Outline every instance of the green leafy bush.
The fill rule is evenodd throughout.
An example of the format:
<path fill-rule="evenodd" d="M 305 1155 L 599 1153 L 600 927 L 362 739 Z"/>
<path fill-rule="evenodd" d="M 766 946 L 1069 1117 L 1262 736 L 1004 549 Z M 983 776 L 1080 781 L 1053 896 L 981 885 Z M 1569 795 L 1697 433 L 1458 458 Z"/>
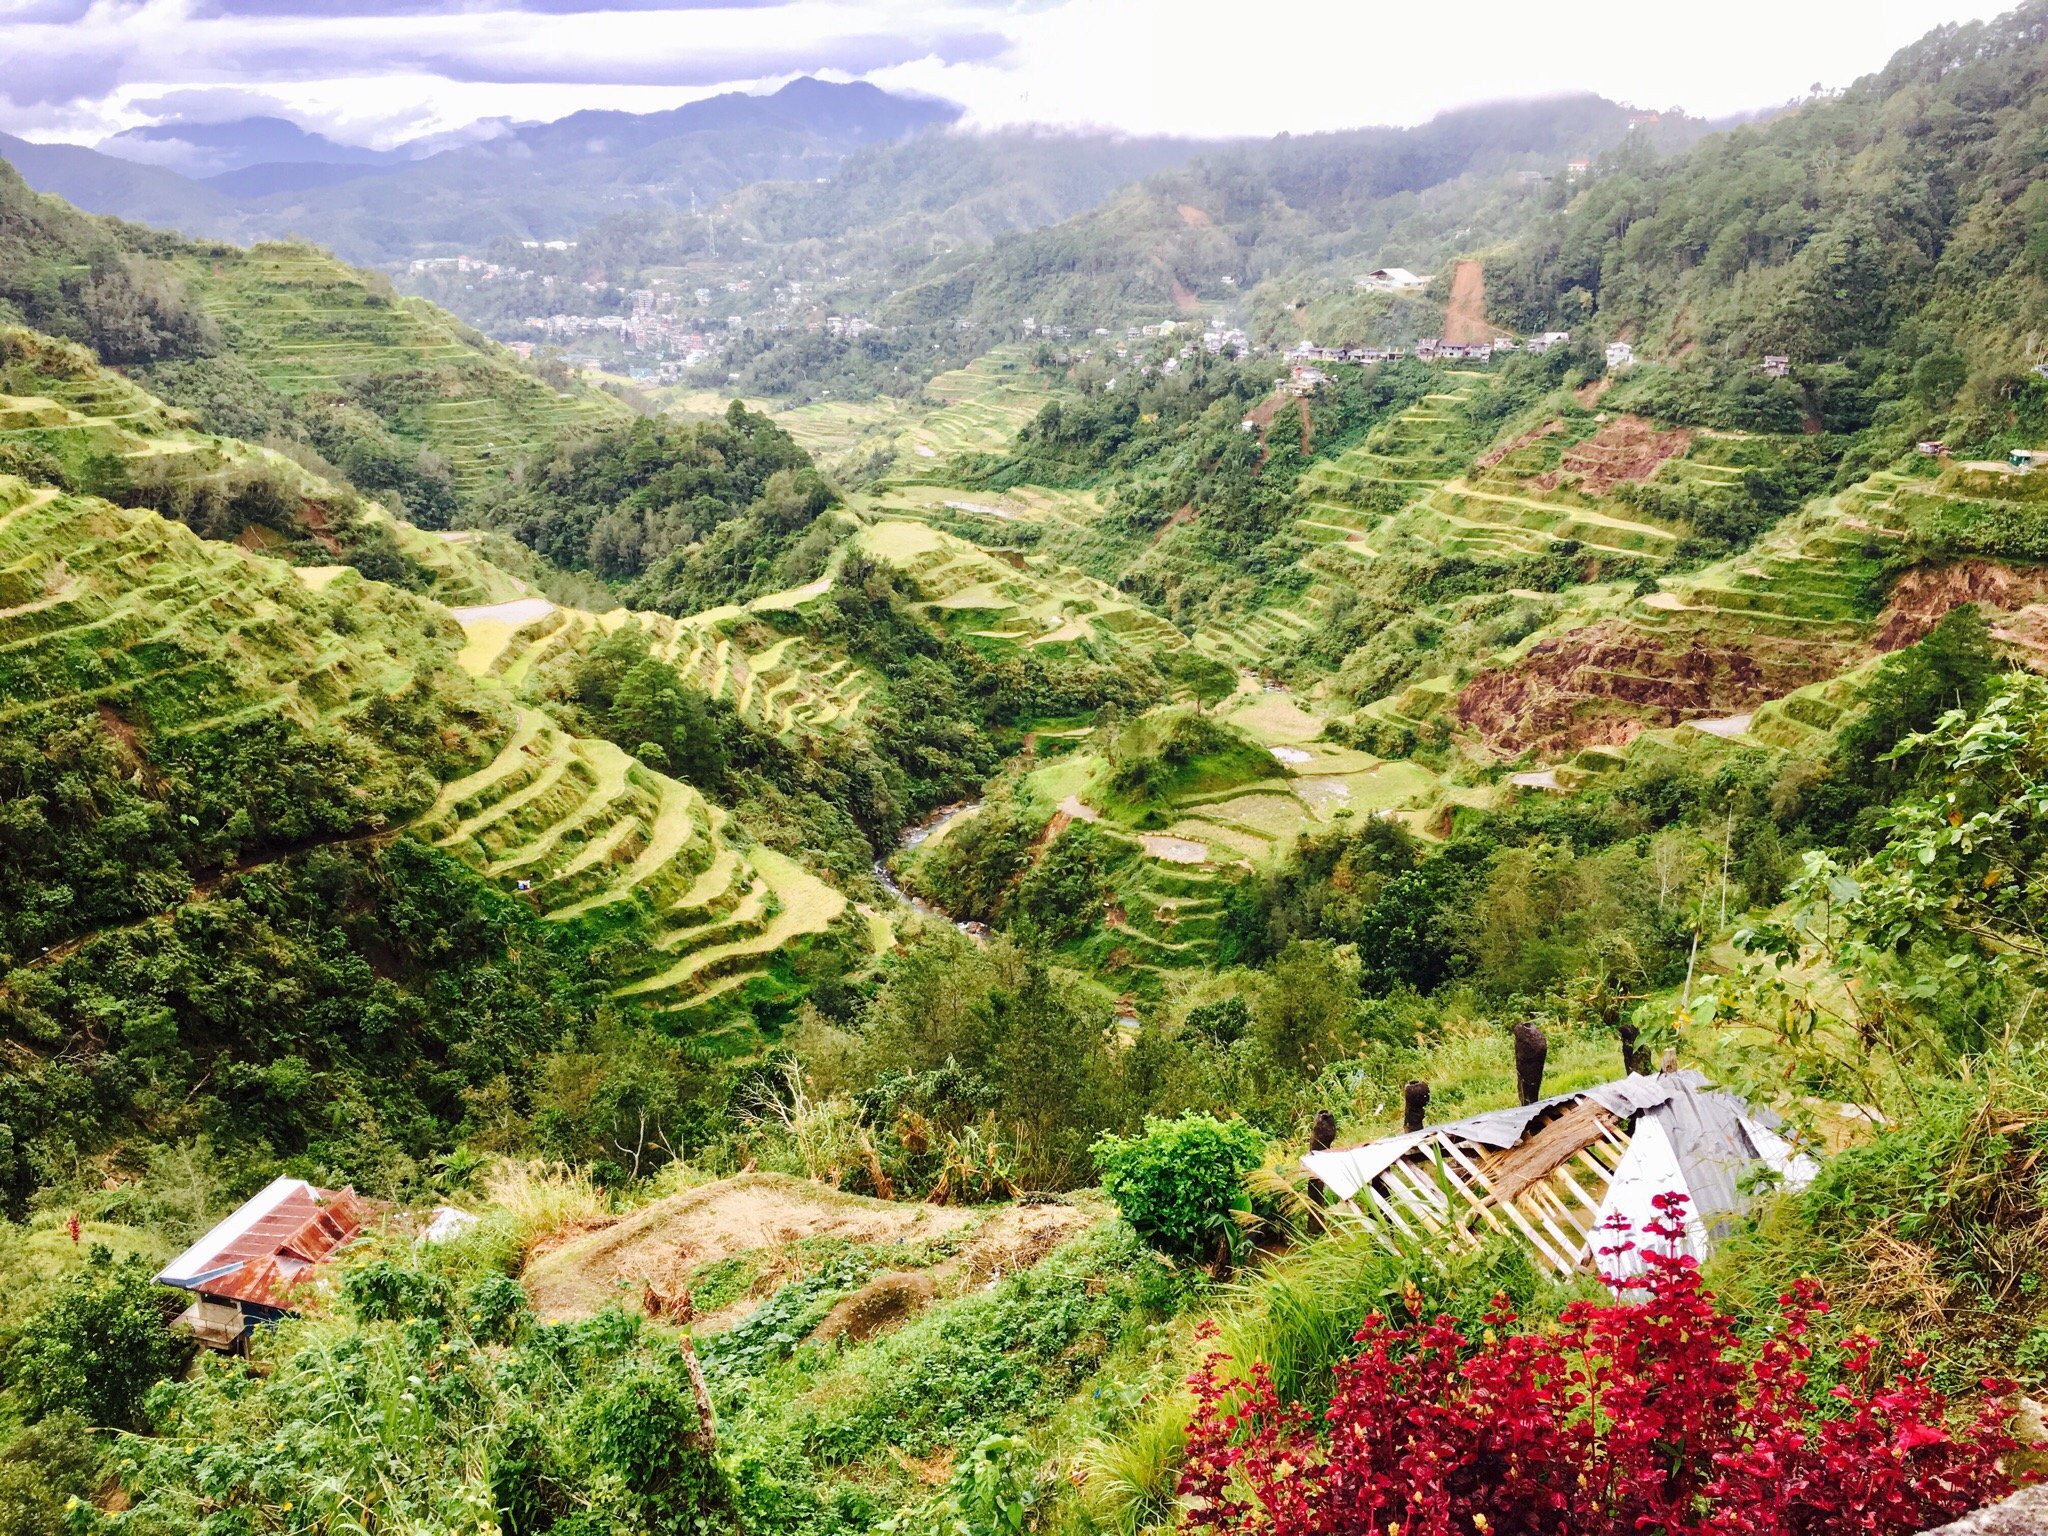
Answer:
<path fill-rule="evenodd" d="M 107 1248 L 95 1246 L 84 1269 L 67 1280 L 38 1312 L 29 1317 L 5 1362 L 5 1378 L 34 1420 L 66 1412 L 81 1416 L 94 1426 L 126 1430 L 138 1424 L 144 1397 L 157 1382 L 182 1370 L 192 1354 L 191 1341 L 165 1327 L 176 1300 L 153 1283 L 149 1267 L 135 1255 L 117 1263 Z"/>
<path fill-rule="evenodd" d="M 1171 1121 L 1147 1117 L 1142 1135 L 1131 1139 L 1105 1133 L 1090 1149 L 1105 1189 L 1127 1221 L 1146 1242 L 1175 1257 L 1198 1258 L 1209 1255 L 1235 1231 L 1232 1212 L 1248 1209 L 1242 1186 L 1243 1175 L 1260 1163 L 1265 1139 L 1256 1129 L 1240 1121 L 1222 1122 L 1207 1114 L 1190 1114 Z"/>

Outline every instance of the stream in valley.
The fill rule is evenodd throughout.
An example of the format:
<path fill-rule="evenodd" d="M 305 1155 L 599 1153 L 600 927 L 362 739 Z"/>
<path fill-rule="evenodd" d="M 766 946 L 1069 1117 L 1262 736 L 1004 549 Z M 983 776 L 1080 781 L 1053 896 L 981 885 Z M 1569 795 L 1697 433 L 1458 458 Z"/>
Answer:
<path fill-rule="evenodd" d="M 886 892 L 896 900 L 921 913 L 951 922 L 961 931 L 979 939 L 987 937 L 987 926 L 977 921 L 959 921 L 927 900 L 905 890 L 897 881 L 885 860 L 877 859 L 874 865 L 875 876 Z M 899 838 L 898 851 L 914 849 L 958 820 L 978 812 L 984 801 L 978 798 L 939 808 L 922 821 L 904 829 Z"/>

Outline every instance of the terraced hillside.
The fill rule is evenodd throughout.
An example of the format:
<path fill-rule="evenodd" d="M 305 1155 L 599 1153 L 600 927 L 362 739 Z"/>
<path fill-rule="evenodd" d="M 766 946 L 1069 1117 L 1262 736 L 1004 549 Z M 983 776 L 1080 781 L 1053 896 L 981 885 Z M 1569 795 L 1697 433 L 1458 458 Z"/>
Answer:
<path fill-rule="evenodd" d="M 1187 639 L 1164 619 L 1124 597 L 1114 588 L 1046 557 L 1012 550 L 989 550 L 925 522 L 892 517 L 869 522 L 856 537 L 863 551 L 904 571 L 924 595 L 926 616 L 974 639 L 1035 647 L 1088 641 L 1110 648 L 1131 645 L 1155 654 L 1184 648 Z"/>
<path fill-rule="evenodd" d="M 139 730 L 180 735 L 278 714 L 308 726 L 349 721 L 364 705 L 433 679 L 461 644 L 456 626 L 416 600 L 345 570 L 315 589 L 284 565 L 199 536 L 154 514 L 0 477 L 0 720 L 57 705 L 87 703 Z M 454 689 L 480 722 L 492 714 L 472 688 Z"/>
<path fill-rule="evenodd" d="M 220 246 L 177 263 L 197 300 L 220 327 L 226 343 L 263 383 L 291 397 L 338 396 L 373 414 L 396 438 L 446 458 L 459 493 L 473 495 L 522 456 L 537 451 L 565 432 L 594 429 L 626 419 L 626 407 L 592 390 L 556 391 L 518 367 L 512 358 L 423 301 L 399 298 L 383 282 L 309 246 L 267 243 L 245 251 Z"/>
<path fill-rule="evenodd" d="M 845 898 L 786 857 L 747 843 L 722 812 L 687 785 L 644 766 L 610 742 L 570 737 L 537 710 L 525 709 L 495 759 L 447 787 L 417 830 L 511 889 L 528 894 L 547 918 L 588 929 L 595 944 L 611 934 L 626 942 L 607 945 L 615 995 L 663 1012 L 682 1013 L 747 987 L 773 967 L 784 945 L 825 931 L 846 907 Z M 742 1023 L 721 1038 L 738 1050 L 755 1039 Z"/>
<path fill-rule="evenodd" d="M 711 697 L 728 699 L 743 719 L 778 734 L 840 728 L 855 719 L 875 680 L 844 655 L 834 655 L 801 636 L 776 635 L 758 616 L 823 592 L 822 584 L 762 598 L 745 607 L 731 605 L 678 619 L 663 614 L 619 609 L 600 615 L 556 605 L 533 595 L 485 606 L 457 609 L 469 637 L 462 664 L 517 691 L 538 669 L 565 658 L 626 623 L 637 623 L 648 635 L 654 656 L 670 663 Z"/>
<path fill-rule="evenodd" d="M 1021 763 L 1006 787 L 1027 823 L 1046 826 L 1032 853 L 1039 860 L 1080 825 L 1100 850 L 1102 902 L 1098 921 L 1066 947 L 1067 958 L 1102 985 L 1130 999 L 1155 999 L 1171 986 L 1173 973 L 1217 965 L 1219 925 L 1230 891 L 1246 871 L 1267 867 L 1287 853 L 1302 834 L 1364 816 L 1397 819 L 1424 836 L 1440 828 L 1449 807 L 1490 804 L 1497 793 L 1490 786 L 1455 786 L 1417 762 L 1380 757 L 1324 739 L 1325 719 L 1292 693 L 1246 675 L 1236 693 L 1216 706 L 1212 716 L 1249 742 L 1253 762 L 1234 761 L 1226 773 L 1211 774 L 1195 762 L 1188 787 L 1146 804 L 1134 804 L 1117 789 L 1110 745 L 1090 730 L 1038 733 L 1035 756 Z M 906 857 L 909 880 L 918 883 L 918 868 L 960 824 L 955 817 Z"/>
<path fill-rule="evenodd" d="M 182 491 L 198 502 L 207 486 L 232 490 L 240 478 L 259 476 L 285 490 L 297 506 L 267 508 L 268 524 L 229 515 L 226 526 L 206 526 L 209 537 L 231 537 L 264 553 L 333 572 L 344 559 L 452 605 L 498 602 L 532 594 L 534 588 L 516 572 L 537 573 L 537 558 L 502 534 L 478 530 L 432 532 L 416 527 L 273 448 L 199 429 L 191 413 L 167 403 L 124 375 L 104 367 L 83 348 L 18 327 L 0 329 L 0 473 L 11 469 L 34 482 L 94 490 L 127 503 L 171 504 L 163 496 Z"/>
<path fill-rule="evenodd" d="M 1562 753 L 1590 741 L 1623 741 L 1646 726 L 1749 715 L 1767 702 L 1798 693 L 1809 701 L 1795 710 L 1820 714 L 1826 682 L 1872 656 L 1915 641 L 1956 603 L 1978 601 L 1996 613 L 2025 614 L 2048 587 L 2041 568 L 1970 556 L 1971 543 L 2009 548 L 1996 532 L 2028 517 L 2037 500 L 2031 478 L 1954 465 L 1925 475 L 1887 469 L 1788 518 L 1750 549 L 1616 603 L 1612 617 L 1549 626 L 1465 687 L 1453 704 L 1458 719 L 1495 747 Z M 1894 580 L 1901 563 L 1922 562 Z"/>
<path fill-rule="evenodd" d="M 793 862 L 750 841 L 690 787 L 648 769 L 609 743 L 569 737 L 540 712 L 515 706 L 506 685 L 545 639 L 571 621 L 558 610 L 524 627 L 498 610 L 466 611 L 461 620 L 345 568 L 291 567 L 197 535 L 157 516 L 0 477 L 0 723 L 83 709 L 154 762 L 204 742 L 213 750 L 270 722 L 337 739 L 350 759 L 365 834 L 409 829 L 453 851 L 510 890 L 528 890 L 549 918 L 581 920 L 597 944 L 614 935 L 606 966 L 620 996 L 669 1012 L 737 992 L 773 968 L 784 946 L 827 929 L 846 900 Z M 401 695 L 425 696 L 459 750 L 449 760 L 474 768 L 441 787 L 389 743 L 375 706 Z M 795 709 L 756 675 L 766 711 Z"/>

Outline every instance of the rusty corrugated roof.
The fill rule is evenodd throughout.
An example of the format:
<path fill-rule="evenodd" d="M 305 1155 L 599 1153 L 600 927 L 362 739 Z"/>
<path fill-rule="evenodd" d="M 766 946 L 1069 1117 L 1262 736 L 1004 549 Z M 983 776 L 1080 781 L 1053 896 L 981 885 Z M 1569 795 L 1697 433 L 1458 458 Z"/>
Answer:
<path fill-rule="evenodd" d="M 291 1290 L 360 1231 L 373 1207 L 352 1189 L 326 1190 L 301 1180 L 280 1177 L 166 1266 L 156 1277 L 159 1282 L 203 1294 L 281 1310 L 289 1310 Z"/>

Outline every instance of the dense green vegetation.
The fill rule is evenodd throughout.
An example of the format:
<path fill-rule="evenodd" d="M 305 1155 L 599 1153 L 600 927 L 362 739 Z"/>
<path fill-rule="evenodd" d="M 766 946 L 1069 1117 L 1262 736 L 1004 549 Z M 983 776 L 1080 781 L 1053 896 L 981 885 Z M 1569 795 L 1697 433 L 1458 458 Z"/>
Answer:
<path fill-rule="evenodd" d="M 830 525 L 816 525 L 835 497 L 788 434 L 736 401 L 721 420 L 679 425 L 643 418 L 594 440 L 564 444 L 550 461 L 535 465 L 479 514 L 486 524 L 504 529 L 559 565 L 630 583 L 629 596 L 638 606 L 685 613 L 803 583 L 822 573 L 832 542 Z"/>
<path fill-rule="evenodd" d="M 1811 102 L 1771 122 L 1713 138 L 1682 158 L 1659 162 L 1625 148 L 1601 160 L 1590 188 L 1488 265 L 1488 295 L 1502 319 L 1525 327 L 1595 325 L 1612 334 L 1634 333 L 1669 355 L 1698 343 L 1685 386 L 1727 426 L 1762 409 L 1811 414 L 1839 431 L 1880 419 L 1904 436 L 1923 420 L 1945 421 L 1953 438 L 1972 441 L 2038 425 L 2037 383 L 2027 371 L 2040 341 L 2028 319 L 2042 308 L 2044 203 L 2025 170 L 2038 152 L 2037 69 L 2045 19 L 2031 4 L 1996 20 L 1941 28 L 1835 98 Z M 1784 386 L 1764 389 L 1754 370 L 1766 352 L 1790 356 L 1796 371 Z"/>
<path fill-rule="evenodd" d="M 2019 164 L 2044 44 L 2033 11 L 1936 36 L 1845 94 L 1693 147 L 1580 101 L 1214 154 L 1072 222 L 905 280 L 906 335 L 969 355 L 980 305 L 1141 303 L 1161 279 L 1234 275 L 1270 324 L 1436 325 L 1443 294 L 1369 313 L 1347 276 L 1373 230 L 1487 242 L 1490 314 L 1584 333 L 1538 356 L 1350 367 L 1276 391 L 1272 359 L 1213 356 L 1173 332 L 1092 349 L 999 347 L 930 386 L 944 404 L 793 411 L 642 420 L 542 387 L 436 315 L 299 246 L 211 255 L 16 195 L 0 209 L 10 328 L 0 339 L 0 1530 L 390 1533 L 1138 1536 L 1199 1517 L 1176 1480 L 1225 1453 L 1198 1370 L 1261 1375 L 1307 1459 L 1368 1314 L 1434 1334 L 1450 1372 L 1654 1311 L 1545 1269 L 1511 1230 L 1469 1243 L 1326 1204 L 1298 1154 L 1392 1134 L 1417 1081 L 1436 1120 L 1518 1102 L 1515 1042 L 1543 1030 L 1549 1093 L 1676 1061 L 1769 1111 L 1820 1170 L 1803 1190 L 1749 1175 L 1704 1267 L 1715 1340 L 1762 1337 L 1795 1278 L 1812 1379 L 1766 1348 L 1774 1423 L 1841 1423 L 1864 1371 L 1908 1370 L 1916 1451 L 2047 1386 L 2041 803 L 2048 792 L 2048 570 L 2038 474 L 1911 451 L 1936 429 L 1988 455 L 2029 431 L 2035 382 L 1956 306 L 2032 303 Z M 237 1357 L 192 1354 L 153 1269 L 280 1173 L 375 1197 L 370 1228 Z M 761 229 L 944 224 L 906 194 L 867 216 L 818 183 L 753 195 Z M 1521 183 L 1511 171 L 1625 136 L 1582 183 Z M 1794 317 L 1809 326 L 1786 380 L 1751 366 Z M 840 368 L 802 348 L 764 350 L 760 367 Z M 1645 357 L 1610 370 L 1598 343 L 1627 330 Z M 1161 227 L 1209 265 L 1153 262 Z M 870 384 L 916 371 L 878 344 Z M 1960 361 L 1923 368 L 1944 325 Z"/>
<path fill-rule="evenodd" d="M 190 410 L 207 430 L 256 442 L 290 444 L 366 493 L 383 497 L 428 527 L 445 525 L 460 502 L 474 497 L 526 452 L 572 426 L 596 427 L 625 414 L 603 395 L 559 394 L 445 315 L 406 304 L 383 278 L 355 272 L 308 246 L 268 246 L 249 253 L 90 217 L 29 190 L 13 167 L 0 167 L 0 318 L 90 346 L 104 363 L 131 366 L 166 400 Z"/>

